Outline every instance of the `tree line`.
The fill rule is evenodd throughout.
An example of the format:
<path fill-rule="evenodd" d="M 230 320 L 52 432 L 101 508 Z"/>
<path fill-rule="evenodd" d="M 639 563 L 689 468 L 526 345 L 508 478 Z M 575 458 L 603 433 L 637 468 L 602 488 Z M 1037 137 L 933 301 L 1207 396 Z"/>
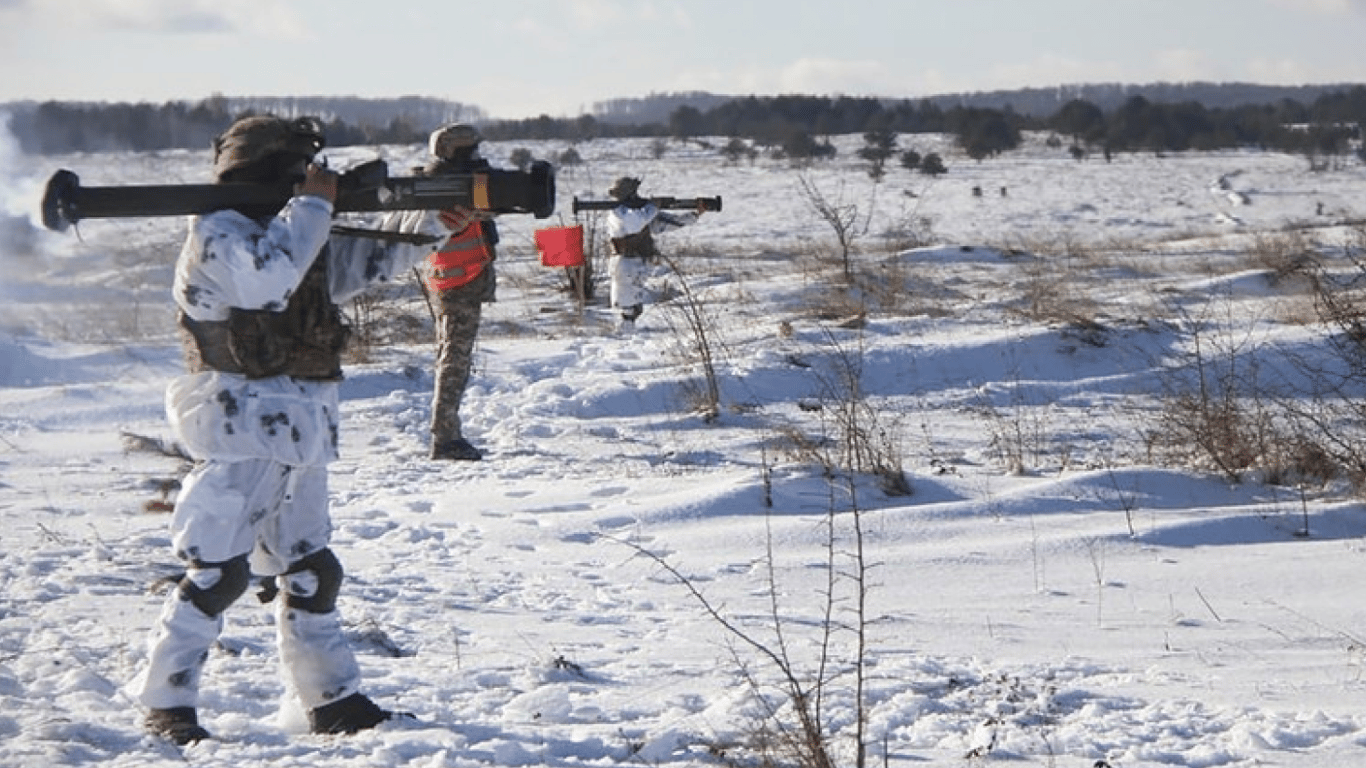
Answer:
<path fill-rule="evenodd" d="M 343 114 L 338 108 L 322 116 L 331 146 L 421 143 L 438 123 L 454 118 L 477 122 L 490 140 L 561 140 L 572 142 L 623 136 L 690 138 L 713 136 L 736 138 L 790 157 L 820 157 L 830 146 L 820 138 L 839 134 L 951 134 L 969 157 L 980 159 L 1014 149 L 1024 131 L 1049 131 L 1078 158 L 1094 152 L 1156 152 L 1251 147 L 1326 156 L 1349 153 L 1366 121 L 1366 85 L 1325 91 L 1307 103 L 1286 97 L 1267 103 L 1209 107 L 1199 101 L 1161 102 L 1136 93 L 1109 111 L 1083 98 L 1073 98 L 1048 115 L 1021 114 L 1010 107 L 945 105 L 933 99 L 911 100 L 799 95 L 749 96 L 709 102 L 711 106 L 679 105 L 663 120 L 634 124 L 607 121 L 588 114 L 575 117 L 485 121 L 478 109 L 436 100 L 396 99 L 366 113 Z M 207 147 L 215 136 L 239 116 L 265 111 L 260 104 L 217 96 L 202 101 L 155 104 L 43 102 L 24 110 L 11 108 L 10 130 L 24 151 L 39 154 L 119 149 L 152 150 Z M 287 105 L 292 112 L 316 105 L 300 99 Z"/>
<path fill-rule="evenodd" d="M 251 114 L 275 114 L 288 117 L 310 115 L 319 117 L 325 125 L 328 142 L 334 146 L 424 142 L 429 132 L 439 124 L 459 120 L 478 123 L 485 118 L 480 109 L 456 102 L 413 96 L 390 99 L 326 98 L 288 99 L 251 99 L 214 96 L 197 102 L 171 101 L 162 104 L 140 103 L 43 102 L 0 105 L 0 117 L 9 112 L 9 130 L 23 151 L 34 155 L 119 150 L 205 149 L 232 121 Z"/>
<path fill-rule="evenodd" d="M 679 137 L 714 136 L 746 137 L 761 145 L 781 147 L 790 154 L 820 155 L 822 144 L 811 137 L 859 133 L 870 135 L 937 133 L 952 135 L 968 156 L 978 160 L 1018 147 L 1022 131 L 1050 131 L 1078 157 L 1093 152 L 1157 152 L 1251 147 L 1317 155 L 1341 155 L 1361 138 L 1361 125 L 1366 122 L 1366 87 L 1356 86 L 1343 91 L 1327 93 L 1306 104 L 1285 98 L 1270 104 L 1209 108 L 1198 102 L 1159 103 L 1137 94 L 1108 112 L 1084 99 L 1071 99 L 1050 116 L 1021 115 L 1008 107 L 942 106 L 930 100 L 891 102 L 873 99 L 790 96 L 738 99 L 705 111 L 680 106 L 671 116 L 667 133 Z"/>

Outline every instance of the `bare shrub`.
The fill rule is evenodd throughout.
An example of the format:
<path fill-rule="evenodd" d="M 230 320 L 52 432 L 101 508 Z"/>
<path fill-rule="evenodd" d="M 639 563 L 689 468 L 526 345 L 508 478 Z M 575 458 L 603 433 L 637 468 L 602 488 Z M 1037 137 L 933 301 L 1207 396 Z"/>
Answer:
<path fill-rule="evenodd" d="M 1241 358 L 1232 352 L 1219 359 L 1209 350 L 1200 324 L 1194 323 L 1190 335 L 1190 349 L 1185 360 L 1174 364 L 1165 371 L 1167 391 L 1158 421 L 1158 436 L 1153 445 L 1175 463 L 1203 468 L 1212 467 L 1235 482 L 1260 452 L 1258 435 L 1264 431 L 1265 419 L 1251 419 L 1243 401 L 1249 380 L 1241 367 Z"/>
<path fill-rule="evenodd" d="M 868 474 L 878 479 L 883 491 L 892 496 L 910 496 L 913 490 L 905 472 L 898 416 L 890 417 L 865 396 L 862 384 L 862 350 L 845 348 L 831 332 L 826 333 L 830 351 L 828 370 L 809 364 L 808 369 L 816 379 L 821 393 L 819 398 L 802 403 L 802 409 L 816 415 L 821 431 L 814 437 L 797 427 L 790 425 L 784 429 L 789 446 L 797 459 L 822 466 L 829 476 L 843 470 Z"/>
<path fill-rule="evenodd" d="M 1255 266 L 1270 272 L 1273 284 L 1294 276 L 1308 276 L 1312 271 L 1316 260 L 1313 247 L 1307 240 L 1302 230 L 1292 230 L 1287 232 L 1259 234 L 1255 237 L 1248 251 L 1248 257 Z"/>
<path fill-rule="evenodd" d="M 1202 322 L 1190 322 L 1186 356 L 1167 365 L 1163 378 L 1166 391 L 1158 421 L 1158 432 L 1152 445 L 1170 460 L 1196 469 L 1216 471 L 1231 481 L 1239 481 L 1245 472 L 1260 471 L 1265 481 L 1277 484 L 1319 465 L 1313 456 L 1319 452 L 1305 436 L 1294 429 L 1282 405 L 1292 400 L 1286 395 L 1277 396 L 1273 383 L 1264 379 L 1258 353 L 1265 351 L 1250 339 L 1235 339 L 1228 328 L 1222 333 L 1207 331 Z"/>
<path fill-rule="evenodd" d="M 1330 338 L 1341 358 L 1354 368 L 1366 368 L 1362 361 L 1366 359 L 1366 230 L 1358 229 L 1352 242 L 1343 250 L 1347 268 L 1334 270 L 1324 261 L 1318 261 L 1312 272 L 1314 295 L 1319 318 L 1337 333 Z"/>
<path fill-rule="evenodd" d="M 811 209 L 829 226 L 834 234 L 843 275 L 846 280 L 852 280 L 854 272 L 851 257 L 855 242 L 867 232 L 868 222 L 866 217 L 860 225 L 860 213 L 858 205 L 847 202 L 844 198 L 844 189 L 842 185 L 839 194 L 833 198 L 825 194 L 807 174 L 801 174 L 798 178 L 801 193 Z"/>
<path fill-rule="evenodd" d="M 1180 325 L 1188 333 L 1183 356 L 1163 364 L 1164 397 L 1152 446 L 1166 459 L 1195 468 L 1216 471 L 1234 482 L 1250 472 L 1269 484 L 1300 487 L 1324 484 L 1346 476 L 1358 490 L 1366 486 L 1366 411 L 1362 381 L 1366 375 L 1366 315 L 1360 307 L 1366 285 L 1366 274 L 1357 249 L 1347 248 L 1347 269 L 1332 268 L 1299 231 L 1256 237 L 1243 257 L 1278 280 L 1302 276 L 1311 290 L 1320 321 L 1330 331 L 1325 344 L 1294 348 L 1270 348 L 1254 338 L 1255 319 L 1239 318 L 1232 312 L 1218 324 L 1185 315 Z"/>
<path fill-rule="evenodd" d="M 346 350 L 346 361 L 352 363 L 371 362 L 375 348 L 395 344 L 407 344 L 433 341 L 435 337 L 433 310 L 425 298 L 421 278 L 415 280 L 416 285 L 395 284 L 362 293 L 350 301 L 344 309 L 352 331 Z"/>
<path fill-rule="evenodd" d="M 822 292 L 815 301 L 820 301 L 827 317 L 850 317 L 872 311 L 885 315 L 922 315 L 934 317 L 953 317 L 965 295 L 962 291 L 948 286 L 938 279 L 938 269 L 928 269 L 922 264 L 894 256 L 884 260 L 856 278 L 849 292 L 830 290 Z"/>
<path fill-rule="evenodd" d="M 865 545 L 865 531 L 855 483 L 850 477 L 841 482 L 832 476 L 830 506 L 824 519 L 826 550 L 818 620 L 804 622 L 788 618 L 793 614 L 780 599 L 788 592 L 780 582 L 772 532 L 766 537 L 764 598 L 768 602 L 764 636 L 757 630 L 748 630 L 708 599 L 696 582 L 662 556 L 632 542 L 607 537 L 655 563 L 691 594 L 706 615 L 726 631 L 733 641 L 731 656 L 762 714 L 749 727 L 749 745 L 762 767 L 791 766 L 798 768 L 836 768 L 835 735 L 828 724 L 834 713 L 845 711 L 834 703 L 837 681 L 847 681 L 853 708 L 851 740 L 854 748 L 854 768 L 867 768 L 868 708 L 867 700 L 869 599 L 873 566 Z M 804 660 L 797 657 L 792 633 L 800 628 L 809 633 L 815 657 Z M 848 493 L 847 508 L 836 497 Z M 848 509 L 847 514 L 837 514 L 836 509 Z M 760 662 L 757 668 L 750 660 L 751 656 Z"/>
<path fill-rule="evenodd" d="M 669 257 L 661 257 L 677 278 L 680 292 L 678 300 L 671 305 L 676 310 L 668 316 L 675 321 L 673 330 L 682 343 L 685 361 L 697 366 L 701 373 L 700 385 L 692 392 L 694 408 L 703 416 L 704 421 L 710 423 L 719 417 L 721 397 L 717 368 L 717 328 L 721 326 L 709 313 L 701 296 L 697 294 L 679 265 L 679 261 Z"/>
<path fill-rule="evenodd" d="M 1042 464 L 1050 441 L 1048 424 L 1040 408 L 1026 401 L 1023 387 L 1016 381 L 1009 386 L 1009 402 L 999 406 L 990 399 L 985 391 L 979 392 L 977 407 L 986 425 L 989 444 L 1004 472 L 1011 475 L 1021 475 Z"/>
<path fill-rule="evenodd" d="M 1366 488 L 1366 436 L 1359 427 L 1366 414 L 1366 407 L 1360 405 L 1360 396 L 1345 397 L 1320 394 L 1310 398 L 1285 402 L 1285 413 L 1294 430 L 1293 439 L 1282 449 L 1285 461 L 1277 477 L 1280 485 L 1316 485 L 1321 487 L 1338 478 L 1346 478 L 1359 496 Z"/>
<path fill-rule="evenodd" d="M 1049 242 L 1019 243 L 1002 249 L 1003 254 L 1019 267 L 1022 278 L 1016 282 L 1021 294 L 1014 307 L 1020 315 L 1031 320 L 1072 324 L 1092 323 L 1099 312 L 1099 306 L 1088 290 L 1094 283 L 1094 268 L 1101 261 L 1095 252 L 1078 241 L 1069 233 L 1063 233 Z"/>
<path fill-rule="evenodd" d="M 1324 482 L 1338 475 L 1346 476 L 1359 494 L 1366 486 L 1366 432 L 1361 425 L 1366 423 L 1366 318 L 1363 301 L 1366 297 L 1366 263 L 1362 256 L 1366 233 L 1359 231 L 1345 250 L 1345 268 L 1331 270 L 1326 259 L 1317 258 L 1311 272 L 1314 300 L 1319 319 L 1329 331 L 1322 355 L 1288 354 L 1284 356 L 1303 382 L 1294 397 L 1284 396 L 1277 401 L 1295 431 L 1294 468 L 1302 477 Z"/>
<path fill-rule="evenodd" d="M 908 192 L 901 198 L 899 211 L 891 217 L 882 234 L 883 239 L 887 242 L 889 249 L 895 252 L 928 246 L 937 242 L 933 220 L 919 211 L 923 197 L 913 196 Z"/>
<path fill-rule="evenodd" d="M 1251 384 L 1232 377 L 1223 377 L 1212 384 L 1206 380 L 1193 390 L 1174 393 L 1165 402 L 1159 421 L 1160 437 L 1156 444 L 1178 463 L 1198 469 L 1214 469 L 1231 481 L 1239 481 L 1244 471 L 1254 469 L 1266 454 L 1272 438 L 1276 435 L 1270 413 L 1259 399 L 1243 397 L 1243 389 Z"/>

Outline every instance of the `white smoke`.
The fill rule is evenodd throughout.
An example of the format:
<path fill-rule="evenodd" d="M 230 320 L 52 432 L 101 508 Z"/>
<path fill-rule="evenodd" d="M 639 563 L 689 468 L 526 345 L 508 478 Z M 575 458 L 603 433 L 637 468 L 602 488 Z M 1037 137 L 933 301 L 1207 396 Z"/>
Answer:
<path fill-rule="evenodd" d="M 15 344 L 14 339 L 33 333 L 38 321 L 32 310 L 32 298 L 53 256 L 59 255 L 65 246 L 60 236 L 43 228 L 41 221 L 41 198 L 45 185 L 39 159 L 25 155 L 10 128 L 11 115 L 0 111 L 0 357 L 4 357 L 12 369 L 28 352 Z"/>
<path fill-rule="evenodd" d="M 0 258 L 31 253 L 36 249 L 42 232 L 41 215 L 41 199 L 44 183 L 36 175 L 32 162 L 25 156 L 10 129 L 11 115 L 7 112 L 0 112 Z"/>

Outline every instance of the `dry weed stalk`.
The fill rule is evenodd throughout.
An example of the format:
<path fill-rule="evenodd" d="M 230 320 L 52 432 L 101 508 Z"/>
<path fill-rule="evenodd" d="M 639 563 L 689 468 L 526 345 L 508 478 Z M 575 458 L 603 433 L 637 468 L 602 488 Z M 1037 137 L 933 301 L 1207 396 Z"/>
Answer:
<path fill-rule="evenodd" d="M 793 657 L 788 636 L 788 622 L 778 596 L 784 593 L 778 578 L 771 516 L 766 517 L 765 586 L 768 608 L 767 625 L 773 640 L 764 641 L 735 622 L 710 601 L 693 580 L 660 555 L 636 543 L 604 535 L 606 539 L 622 544 L 660 567 L 695 599 L 706 615 L 719 624 L 735 642 L 755 653 L 778 677 L 782 698 L 776 703 L 764 694 L 768 687 L 735 646 L 730 649 L 737 668 L 765 714 L 752 728 L 751 741 L 765 765 L 794 765 L 798 768 L 836 768 L 827 721 L 827 690 L 839 676 L 853 675 L 855 768 L 866 768 L 867 724 L 866 680 L 868 665 L 868 603 L 872 566 L 867 556 L 862 514 L 853 477 L 842 486 L 832 478 L 830 507 L 826 516 L 826 545 L 825 582 L 816 640 L 817 652 L 813 669 L 807 670 Z M 840 669 L 836 663 L 835 637 L 842 630 L 853 634 L 852 656 Z M 844 581 L 850 585 L 853 621 L 844 624 L 837 615 Z M 851 550 L 842 552 L 839 520 L 849 519 Z M 842 515 L 835 510 L 847 508 L 835 498 L 841 490 L 849 494 L 848 514 Z M 843 558 L 850 560 L 849 568 L 840 565 Z"/>

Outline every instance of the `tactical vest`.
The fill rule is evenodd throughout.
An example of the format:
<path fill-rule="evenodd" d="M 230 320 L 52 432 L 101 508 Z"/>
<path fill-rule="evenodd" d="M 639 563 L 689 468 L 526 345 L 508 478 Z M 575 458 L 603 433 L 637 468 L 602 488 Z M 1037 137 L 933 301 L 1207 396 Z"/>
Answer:
<path fill-rule="evenodd" d="M 485 235 L 485 225 L 483 221 L 474 221 L 461 232 L 455 233 L 436 251 L 428 257 L 432 270 L 427 286 L 436 294 L 464 286 L 475 280 L 493 260 L 494 254 Z"/>
<path fill-rule="evenodd" d="M 646 223 L 639 231 L 623 236 L 609 238 L 613 253 L 627 258 L 652 258 L 659 255 L 652 232 L 650 224 Z M 628 209 L 637 210 L 649 205 L 649 201 L 636 195 L 622 201 L 622 206 Z M 620 221 L 625 221 L 624 217 L 619 217 Z"/>
<path fill-rule="evenodd" d="M 614 253 L 624 257 L 645 258 L 650 258 L 658 255 L 651 229 L 647 227 L 638 232 L 621 237 L 611 238 L 610 242 Z"/>
<path fill-rule="evenodd" d="M 281 311 L 232 309 L 226 321 L 196 321 L 182 312 L 180 316 L 187 368 L 192 372 L 211 370 L 239 374 L 251 379 L 285 376 L 306 380 L 337 381 L 342 379 L 341 357 L 352 329 L 344 322 L 340 308 L 331 301 L 326 263 L 328 254 L 325 247 Z"/>

